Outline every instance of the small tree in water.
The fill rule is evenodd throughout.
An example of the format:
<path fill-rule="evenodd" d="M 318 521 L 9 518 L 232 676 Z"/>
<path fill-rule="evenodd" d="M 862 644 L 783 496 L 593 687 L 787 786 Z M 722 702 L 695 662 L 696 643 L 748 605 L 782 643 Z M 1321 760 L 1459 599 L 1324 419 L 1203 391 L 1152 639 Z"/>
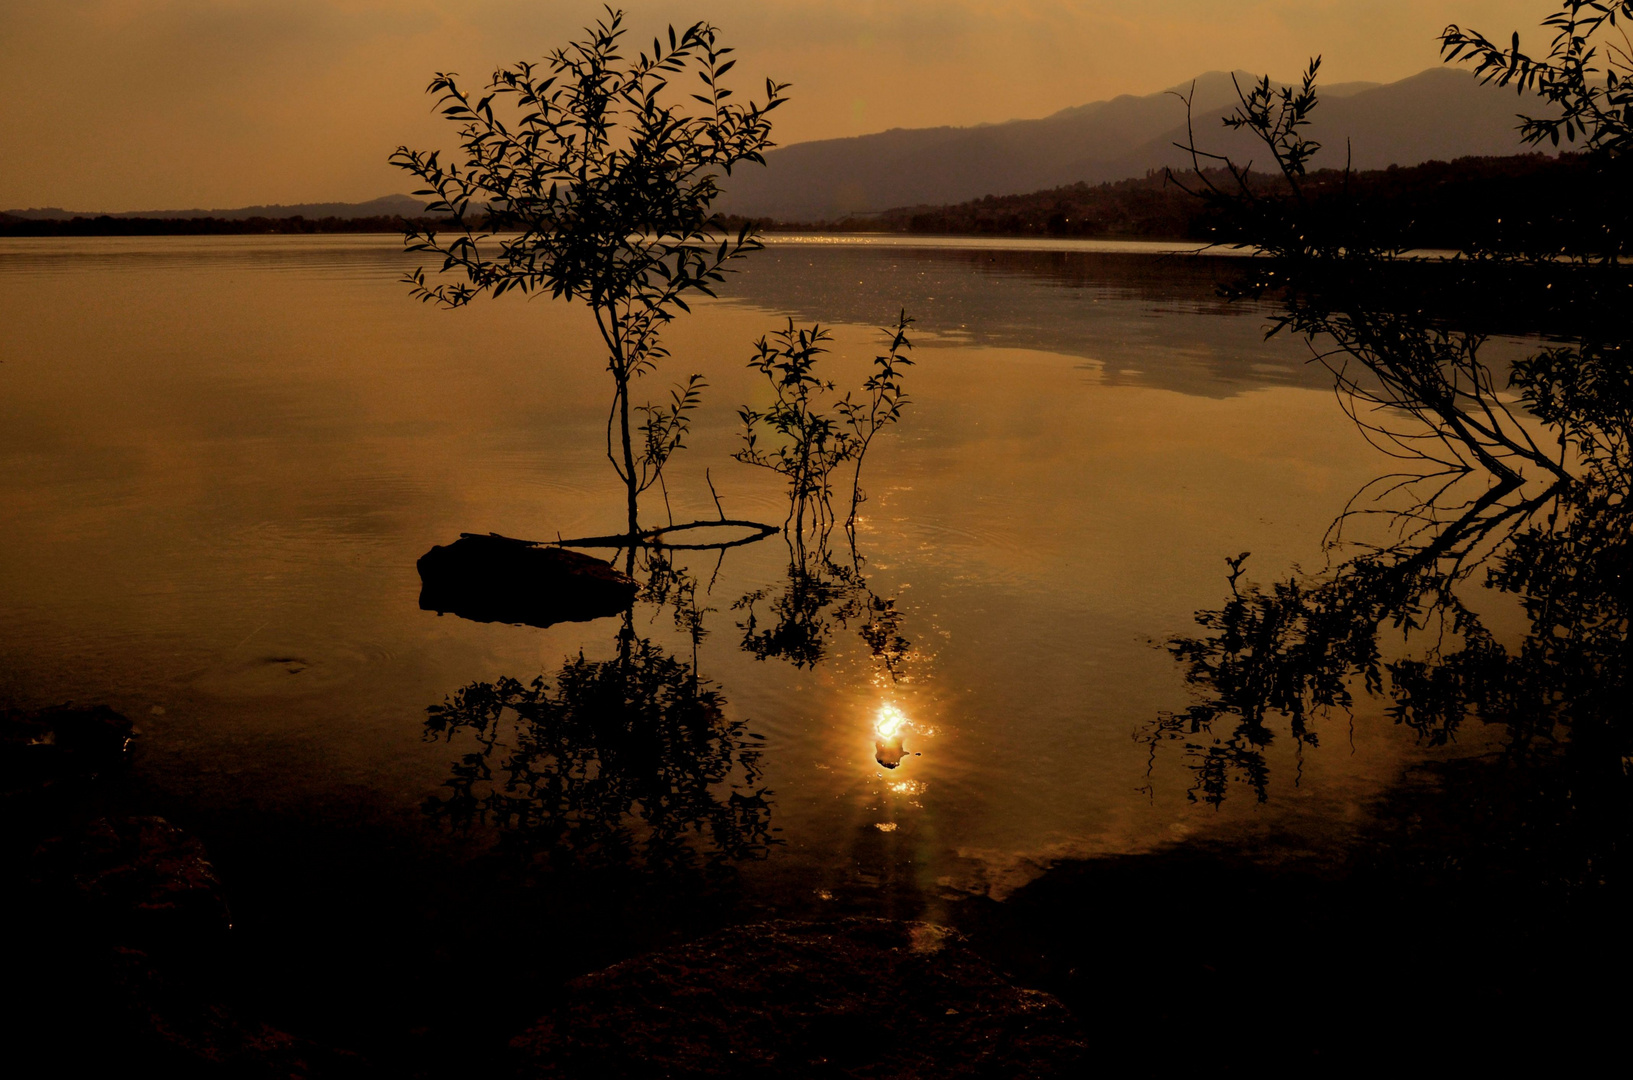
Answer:
<path fill-rule="evenodd" d="M 730 261 L 761 246 L 752 229 L 725 236 L 709 229 L 717 175 L 744 161 L 760 162 L 771 145 L 768 114 L 783 102 L 784 85 L 767 80 L 764 102 L 735 102 L 721 81 L 735 64 L 712 26 L 701 21 L 630 59 L 622 52 L 623 15 L 609 7 L 607 17 L 586 30 L 586 38 L 549 54 L 541 67 L 525 61 L 496 71 L 484 94 L 474 101 L 452 74 L 438 73 L 428 88 L 446 117 L 459 124 L 463 164 L 443 164 L 439 153 L 398 148 L 390 161 L 424 181 L 429 213 L 453 217 L 452 240 L 431 230 L 408 232 L 407 249 L 442 256 L 441 271 L 461 273 L 465 281 L 428 285 L 423 267 L 407 277 L 419 299 L 458 308 L 482 293 L 542 293 L 581 300 L 591 308 L 602 336 L 615 386 L 607 427 L 607 454 L 627 491 L 627 531 L 639 534 L 638 495 L 659 480 L 668 456 L 678 447 L 700 383 L 695 375 L 675 400 L 680 413 L 630 403 L 630 384 L 668 354 L 660 340 L 661 327 L 687 308 L 687 293 L 710 294 Z M 671 80 L 695 75 L 702 88 L 677 103 Z M 631 412 L 646 410 L 645 439 L 632 439 Z M 508 105 L 512 119 L 495 109 Z"/>
<path fill-rule="evenodd" d="M 873 370 L 856 399 L 848 392 L 837 403 L 829 400 L 836 384 L 815 374 L 816 364 L 833 335 L 817 324 L 808 329 L 796 328 L 790 318 L 785 328 L 762 336 L 748 365 L 766 377 L 774 398 L 768 409 L 740 408 L 745 446 L 734 454 L 738 460 L 774 471 L 788 479 L 790 507 L 785 526 L 802 543 L 808 519 L 820 542 L 835 524 L 831 475 L 841 464 L 852 463 L 850 511 L 845 523 L 848 531 L 854 528 L 858 506 L 865 498 L 860 482 L 863 459 L 879 431 L 898 422 L 909 400 L 904 387 L 905 368 L 914 364 L 907 354 L 913 347 L 906 333 L 913 320 L 902 310 L 894 327 L 882 331 L 890 337 L 886 353 L 875 357 Z M 771 436 L 762 443 L 762 432 Z"/>

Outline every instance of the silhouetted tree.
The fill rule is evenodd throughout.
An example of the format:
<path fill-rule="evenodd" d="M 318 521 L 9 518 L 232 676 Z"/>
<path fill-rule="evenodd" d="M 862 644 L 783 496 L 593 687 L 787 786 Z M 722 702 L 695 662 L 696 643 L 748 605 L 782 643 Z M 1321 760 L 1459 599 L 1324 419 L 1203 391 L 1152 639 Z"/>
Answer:
<path fill-rule="evenodd" d="M 1555 116 L 1522 116 L 1521 135 L 1526 143 L 1580 143 L 1586 150 L 1617 156 L 1633 145 L 1633 50 L 1617 20 L 1633 21 L 1633 0 L 1564 0 L 1558 11 L 1544 19 L 1542 25 L 1554 32 L 1548 56 L 1537 60 L 1520 49 L 1520 33 L 1514 30 L 1509 47 L 1498 46 L 1477 32 L 1450 25 L 1441 34 L 1442 52 L 1448 62 L 1471 61 L 1480 80 L 1536 93 L 1559 110 Z"/>
<path fill-rule="evenodd" d="M 441 271 L 461 273 L 464 281 L 428 285 L 423 268 L 409 275 L 416 297 L 456 308 L 482 293 L 541 293 L 580 300 L 590 307 L 606 347 L 615 390 L 608 418 L 607 455 L 627 490 L 627 530 L 639 534 L 638 495 L 659 480 L 668 455 L 679 448 L 702 381 L 694 375 L 667 406 L 647 406 L 642 440 L 631 434 L 631 382 L 669 354 L 660 341 L 661 327 L 687 308 L 687 294 L 710 294 L 730 261 L 761 246 L 749 226 L 730 236 L 711 229 L 710 205 L 718 194 L 717 175 L 743 162 L 760 162 L 771 145 L 769 113 L 782 104 L 785 85 L 767 80 L 765 101 L 736 103 L 722 80 L 736 63 L 714 27 L 702 21 L 677 34 L 674 28 L 632 59 L 625 53 L 622 12 L 611 10 L 582 39 L 549 54 L 542 66 L 524 62 L 496 70 L 484 94 L 474 100 L 452 74 L 438 73 L 429 86 L 444 116 L 460 125 L 461 163 L 443 164 L 440 153 L 398 148 L 390 160 L 424 181 L 429 214 L 453 216 L 453 239 L 427 228 L 408 231 L 408 249 L 442 256 Z"/>
<path fill-rule="evenodd" d="M 748 365 L 767 378 L 774 400 L 765 410 L 741 407 L 744 446 L 734 455 L 739 461 L 771 470 L 787 479 L 790 508 L 785 523 L 797 547 L 803 547 L 807 520 L 820 549 L 837 518 L 832 505 L 832 475 L 842 464 L 852 464 L 851 506 L 845 525 L 852 532 L 858 506 L 866 497 L 859 483 L 863 462 L 876 434 L 898 421 L 909 402 L 904 386 L 905 368 L 912 365 L 907 328 L 913 323 L 903 310 L 895 326 L 881 331 L 888 336 L 887 352 L 875 357 L 874 369 L 855 398 L 849 390 L 837 401 L 831 399 L 836 385 L 816 372 L 832 333 L 818 325 L 797 329 L 790 318 L 785 328 L 761 337 Z"/>
<path fill-rule="evenodd" d="M 1558 10 L 1542 22 L 1553 34 L 1548 54 L 1538 59 L 1522 51 L 1519 31 L 1513 32 L 1507 48 L 1494 43 L 1479 33 L 1451 25 L 1441 34 L 1442 52 L 1448 62 L 1470 62 L 1481 81 L 1514 88 L 1519 95 L 1534 94 L 1553 107 L 1552 115 L 1520 115 L 1520 134 L 1525 143 L 1581 147 L 1590 167 L 1566 195 L 1552 199 L 1546 209 L 1548 228 L 1523 249 L 1524 256 L 1611 264 L 1633 253 L 1633 212 L 1626 193 L 1633 187 L 1633 164 L 1625 153 L 1633 144 L 1633 45 L 1627 37 L 1626 24 L 1633 19 L 1633 0 L 1563 0 Z M 1480 251 L 1486 255 L 1512 254 L 1499 247 Z"/>

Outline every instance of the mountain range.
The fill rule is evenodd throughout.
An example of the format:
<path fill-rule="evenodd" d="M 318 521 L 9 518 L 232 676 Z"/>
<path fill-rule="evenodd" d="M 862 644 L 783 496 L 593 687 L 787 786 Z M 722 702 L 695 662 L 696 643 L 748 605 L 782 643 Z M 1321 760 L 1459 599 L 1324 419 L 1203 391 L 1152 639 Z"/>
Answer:
<path fill-rule="evenodd" d="M 727 213 L 786 221 L 819 222 L 902 207 L 958 203 L 988 195 L 1020 194 L 1084 181 L 1096 183 L 1142 176 L 1155 169 L 1188 166 L 1188 156 L 1174 145 L 1187 137 L 1185 95 L 1190 97 L 1198 147 L 1264 165 L 1267 154 L 1250 135 L 1225 129 L 1220 120 L 1237 105 L 1236 79 L 1245 90 L 1257 79 L 1244 73 L 1208 72 L 1191 83 L 1149 96 L 1127 96 L 1063 110 L 1045 118 L 961 128 L 895 129 L 865 136 L 800 143 L 768 152 L 765 165 L 740 168 L 728 179 L 718 208 Z M 1343 167 L 1347 143 L 1355 168 L 1370 169 L 1471 156 L 1498 156 L 1520 153 L 1517 113 L 1533 105 L 1510 91 L 1480 84 L 1467 72 L 1436 67 L 1391 84 L 1353 83 L 1317 87 L 1320 98 L 1308 133 L 1325 145 L 1310 167 Z"/>
<path fill-rule="evenodd" d="M 1220 120 L 1237 105 L 1237 81 L 1246 89 L 1254 76 L 1214 71 L 1170 90 L 1145 96 L 1128 95 L 1062 110 L 1048 117 L 977 126 L 890 130 L 862 136 L 799 143 L 768 152 L 765 166 L 743 166 L 722 182 L 721 212 L 788 222 L 817 223 L 904 207 L 948 205 L 991 195 L 1022 194 L 1081 182 L 1096 183 L 1140 177 L 1165 167 L 1185 168 L 1186 103 L 1189 96 L 1198 146 L 1264 167 L 1266 154 L 1250 135 L 1225 129 Z M 1470 156 L 1502 156 L 1521 152 L 1516 116 L 1536 102 L 1479 82 L 1467 72 L 1435 67 L 1392 84 L 1350 83 L 1322 86 L 1309 134 L 1324 145 L 1311 168 L 1343 166 L 1347 151 L 1356 169 L 1374 169 Z M 426 204 L 408 195 L 392 195 L 362 203 L 326 203 L 118 213 L 111 218 L 193 219 L 418 217 Z M 25 220 L 65 220 L 102 214 L 47 208 L 3 212 Z"/>

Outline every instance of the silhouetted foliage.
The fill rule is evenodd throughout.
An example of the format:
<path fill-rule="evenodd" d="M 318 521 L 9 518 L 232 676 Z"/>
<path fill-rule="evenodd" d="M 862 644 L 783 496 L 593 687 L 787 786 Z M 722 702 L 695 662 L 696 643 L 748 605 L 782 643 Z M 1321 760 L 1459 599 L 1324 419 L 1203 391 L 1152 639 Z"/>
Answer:
<path fill-rule="evenodd" d="M 1316 103 L 1313 63 L 1301 87 L 1272 93 L 1267 82 L 1243 94 L 1234 122 L 1257 132 L 1279 168 L 1281 190 L 1256 188 L 1246 169 L 1226 162 L 1227 185 L 1197 170 L 1192 188 L 1228 222 L 1232 241 L 1264 252 L 1236 294 L 1275 297 L 1283 306 L 1270 332 L 1299 331 L 1334 374 L 1341 404 L 1376 443 L 1421 467 L 1368 485 L 1334 525 L 1330 551 L 1350 553 L 1322 575 L 1293 574 L 1267 588 L 1242 582 L 1246 553 L 1231 560 L 1230 596 L 1222 608 L 1197 613 L 1204 634 L 1167 642 L 1200 697 L 1189 709 L 1162 717 L 1146 734 L 1154 742 L 1182 740 L 1197 774 L 1192 796 L 1218 803 L 1237 779 L 1266 796 L 1272 721 L 1281 717 L 1298 745 L 1314 745 L 1313 719 L 1325 711 L 1350 708 L 1357 692 L 1388 696 L 1388 714 L 1432 745 L 1452 740 L 1470 719 L 1504 726 L 1513 756 L 1563 753 L 1573 777 L 1601 793 L 1624 787 L 1633 734 L 1624 705 L 1630 662 L 1629 494 L 1633 494 L 1633 382 L 1628 375 L 1630 282 L 1625 265 L 1607 256 L 1626 248 L 1626 209 L 1590 198 L 1539 208 L 1518 238 L 1494 227 L 1441 273 L 1444 291 L 1467 296 L 1432 313 L 1413 291 L 1421 284 L 1386 231 L 1345 197 L 1320 205 L 1309 199 L 1305 166 L 1314 150 L 1298 133 Z M 1451 29 L 1447 54 L 1483 56 L 1481 74 L 1496 81 L 1527 78 L 1566 111 L 1556 127 L 1527 120 L 1523 132 L 1533 142 L 1553 131 L 1586 137 L 1592 151 L 1568 165 L 1593 193 L 1620 167 L 1616 124 L 1590 86 L 1592 52 L 1575 39 L 1558 42 L 1549 68 L 1508 50 L 1504 75 L 1494 68 L 1492 47 Z M 1494 306 L 1476 298 L 1489 291 L 1536 314 L 1558 337 L 1514 365 L 1505 389 L 1479 356 Z M 1527 634 L 1516 644 L 1500 639 L 1464 595 L 1476 583 L 1513 597 L 1528 618 Z M 1553 24 L 1570 33 L 1590 8 L 1605 16 L 1588 29 L 1612 25 L 1610 4 L 1571 4 Z M 1344 535 L 1360 516 L 1384 526 L 1391 540 L 1360 545 Z M 1459 493 L 1483 482 L 1484 490 L 1470 500 Z"/>
<path fill-rule="evenodd" d="M 1558 109 L 1557 116 L 1522 117 L 1521 136 L 1527 143 L 1579 143 L 1589 151 L 1617 157 L 1633 144 L 1633 50 L 1618 20 L 1633 21 L 1633 3 L 1628 0 L 1564 0 L 1558 11 L 1544 19 L 1543 26 L 1554 32 L 1548 56 L 1539 60 L 1521 51 L 1519 31 L 1514 31 L 1508 48 L 1495 44 L 1476 31 L 1465 31 L 1453 23 L 1441 34 L 1442 54 L 1448 62 L 1471 61 L 1480 80 L 1502 86 L 1513 85 L 1518 93 L 1535 92 Z"/>
<path fill-rule="evenodd" d="M 1319 148 L 1301 134 L 1318 102 L 1314 87 L 1320 58 L 1313 59 L 1298 88 L 1273 89 L 1267 78 L 1248 91 L 1238 88 L 1239 106 L 1224 123 L 1256 133 L 1274 162 L 1280 183 L 1268 190 L 1252 181 L 1251 169 L 1209 153 L 1192 142 L 1187 147 L 1195 164 L 1188 188 L 1220 215 L 1222 235 L 1235 245 L 1254 248 L 1263 254 L 1236 289 L 1238 296 L 1278 296 L 1283 306 L 1269 334 L 1290 330 L 1304 336 L 1314 357 L 1330 369 L 1344 409 L 1369 437 L 1389 453 L 1457 473 L 1482 469 L 1504 481 L 1514 481 L 1525 466 L 1565 477 L 1558 450 L 1540 446 L 1525 423 L 1513 413 L 1479 354 L 1486 335 L 1470 327 L 1426 319 L 1416 280 L 1393 272 L 1405 253 L 1397 235 L 1373 225 L 1364 209 L 1346 194 L 1317 201 L 1307 192 L 1307 163 Z M 1216 182 L 1202 166 L 1207 161 L 1221 161 L 1229 182 Z M 1483 284 L 1472 274 L 1452 288 L 1477 289 Z"/>
<path fill-rule="evenodd" d="M 492 826 L 509 849 L 567 867 L 615 870 L 630 867 L 675 872 L 713 861 L 763 857 L 775 840 L 770 822 L 772 792 L 763 785 L 759 762 L 763 743 L 742 721 L 727 718 L 722 694 L 652 641 L 635 636 L 626 623 L 615 658 L 598 661 L 571 657 L 550 680 L 541 675 L 527 684 L 511 678 L 470 684 L 427 712 L 426 739 L 474 738 L 477 747 L 455 763 L 445 796 L 428 799 L 425 811 L 455 827 Z"/>
<path fill-rule="evenodd" d="M 892 682 L 903 679 L 912 656 L 912 644 L 902 633 L 903 613 L 896 608 L 896 598 L 879 596 L 870 586 L 863 571 L 864 560 L 852 549 L 849 565 L 838 561 L 824 543 L 810 550 L 790 540 L 786 579 L 781 591 L 753 590 L 732 604 L 732 608 L 745 614 L 737 626 L 742 633 L 741 647 L 760 660 L 776 658 L 800 668 L 814 667 L 824 659 L 835 627 L 846 628 L 854 625 L 882 674 Z"/>
<path fill-rule="evenodd" d="M 418 298 L 456 308 L 482 294 L 539 293 L 580 300 L 591 308 L 606 347 L 615 390 L 608 421 L 607 455 L 627 490 L 627 534 L 638 535 L 638 495 L 656 482 L 679 441 L 701 383 L 696 376 L 679 391 L 673 410 L 649 406 L 641 445 L 632 437 L 630 383 L 669 355 L 659 339 L 662 326 L 688 309 L 687 294 L 711 295 L 731 261 L 760 247 L 752 229 L 722 235 L 712 226 L 710 206 L 718 194 L 717 175 L 743 162 L 760 162 L 771 145 L 769 114 L 782 103 L 784 86 L 767 80 L 764 102 L 735 103 L 723 80 L 736 63 L 712 26 L 701 21 L 630 58 L 624 53 L 622 13 L 611 10 L 583 39 L 549 54 L 542 66 L 524 62 L 496 70 L 482 97 L 473 100 L 452 74 L 439 73 L 429 86 L 444 116 L 459 125 L 463 164 L 443 164 L 440 153 L 397 149 L 391 161 L 423 180 L 431 214 L 450 214 L 456 231 L 451 240 L 431 230 L 409 230 L 408 249 L 442 256 L 441 271 L 462 274 L 464 281 L 429 285 L 422 268 L 408 277 Z M 695 77 L 703 87 L 675 102 L 674 80 L 693 90 Z"/>
<path fill-rule="evenodd" d="M 897 422 L 909 401 L 903 385 L 904 369 L 913 363 L 905 354 L 913 348 L 905 333 L 913 321 L 902 311 L 895 327 L 882 331 L 889 337 L 887 352 L 874 358 L 874 369 L 854 398 L 852 390 L 834 401 L 835 383 L 816 374 L 816 365 L 832 335 L 824 327 L 796 328 L 791 318 L 785 328 L 760 338 L 749 364 L 768 379 L 774 400 L 764 411 L 741 407 L 744 447 L 733 455 L 740 461 L 774 471 L 787 479 L 790 507 L 785 523 L 798 545 L 803 545 L 807 522 L 821 547 L 837 518 L 832 505 L 832 473 L 847 462 L 853 465 L 850 511 L 844 524 L 853 529 L 858 505 L 866 498 L 860 484 L 862 464 L 876 434 Z"/>
<path fill-rule="evenodd" d="M 1526 143 L 1581 146 L 1585 166 L 1569 190 L 1527 210 L 1543 227 L 1533 224 L 1517 246 L 1508 235 L 1496 236 L 1493 243 L 1469 247 L 1470 253 L 1490 257 L 1548 258 L 1607 263 L 1633 255 L 1633 209 L 1626 194 L 1633 189 L 1633 168 L 1625 154 L 1633 140 L 1633 50 L 1625 31 L 1633 6 L 1625 0 L 1564 0 L 1558 11 L 1543 21 L 1553 34 L 1549 55 L 1538 60 L 1521 51 L 1518 30 L 1506 49 L 1478 34 L 1451 24 L 1442 34 L 1442 53 L 1449 62 L 1472 62 L 1481 81 L 1515 88 L 1518 94 L 1536 93 L 1556 108 L 1553 116 L 1521 116 L 1520 133 Z"/>
<path fill-rule="evenodd" d="M 854 534 L 858 506 L 867 498 L 860 482 L 863 465 L 872 441 L 880 431 L 899 422 L 903 410 L 910 402 L 903 384 L 905 369 L 914 363 L 906 354 L 913 348 L 906 331 L 913 321 L 902 309 L 895 327 L 884 331 L 889 338 L 885 353 L 875 357 L 873 370 L 864 382 L 856 399 L 848 392 L 836 407 L 850 431 L 853 467 L 850 509 L 844 526 Z"/>

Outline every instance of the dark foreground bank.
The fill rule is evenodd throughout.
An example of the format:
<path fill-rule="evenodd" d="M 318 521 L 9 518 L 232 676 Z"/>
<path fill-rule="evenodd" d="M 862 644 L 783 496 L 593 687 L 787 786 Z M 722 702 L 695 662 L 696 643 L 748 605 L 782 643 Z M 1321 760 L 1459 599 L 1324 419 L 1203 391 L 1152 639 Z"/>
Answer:
<path fill-rule="evenodd" d="M 1061 863 L 1002 902 L 974 896 L 954 905 L 950 928 L 913 921 L 924 900 L 905 879 L 883 878 L 870 893 L 769 905 L 746 898 L 728 875 L 680 880 L 616 870 L 561 880 L 497 860 L 453 867 L 377 832 L 318 815 L 298 822 L 226 814 L 192 822 L 159 803 L 125 762 L 131 725 L 109 709 L 58 709 L 4 717 L 5 879 L 13 941 L 7 1072 L 23 1077 L 145 1067 L 173 1076 L 762 1076 L 857 1077 L 1074 1076 L 1109 1067 L 1120 1073 L 1340 1071 L 1370 1067 L 1583 1066 L 1611 1049 L 1626 1003 L 1625 806 L 1587 790 L 1558 766 L 1516 767 L 1490 757 L 1419 770 L 1379 808 L 1378 823 L 1342 858 L 1181 845 L 1150 855 Z M 484 909 L 456 907 L 452 876 L 483 878 Z M 296 857 L 322 872 L 291 876 Z"/>

